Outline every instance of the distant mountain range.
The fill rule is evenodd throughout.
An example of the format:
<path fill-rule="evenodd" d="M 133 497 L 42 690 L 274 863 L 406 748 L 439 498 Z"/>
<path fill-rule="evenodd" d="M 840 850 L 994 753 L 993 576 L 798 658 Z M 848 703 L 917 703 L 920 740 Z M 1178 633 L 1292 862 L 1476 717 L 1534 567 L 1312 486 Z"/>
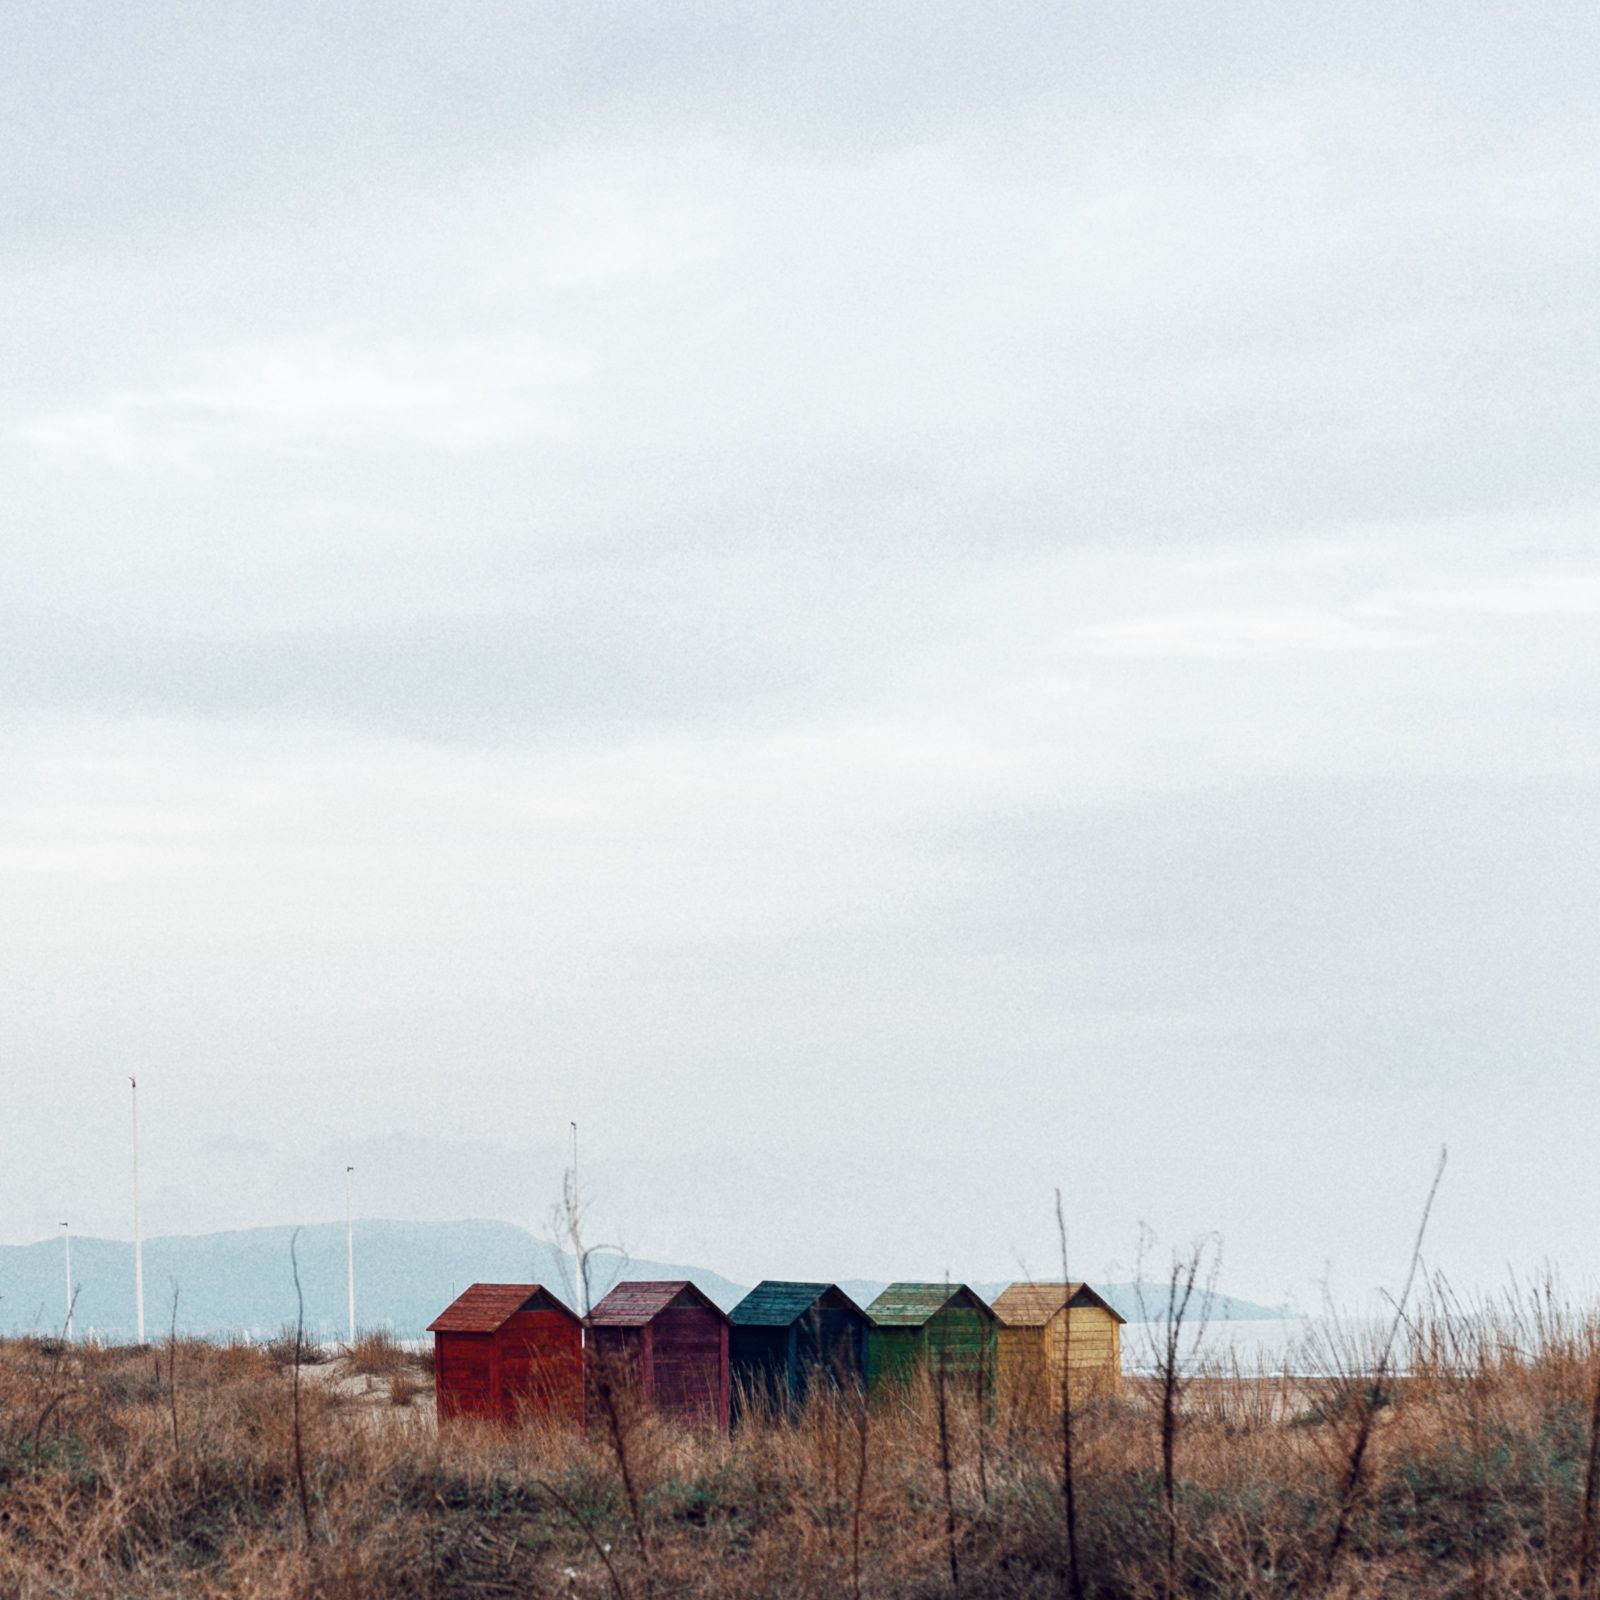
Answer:
<path fill-rule="evenodd" d="M 148 1239 L 144 1249 L 147 1338 L 162 1338 L 175 1321 L 180 1335 L 264 1337 L 295 1321 L 297 1301 L 290 1255 L 293 1238 L 307 1330 L 322 1340 L 343 1337 L 347 1319 L 345 1227 L 336 1223 Z M 450 1300 L 473 1281 L 539 1281 L 574 1302 L 572 1254 L 514 1224 L 490 1221 L 430 1222 L 362 1221 L 355 1225 L 358 1324 L 387 1329 L 401 1337 L 416 1337 Z M 72 1240 L 76 1332 L 113 1341 L 131 1339 L 135 1332 L 132 1243 L 83 1237 Z M 41 1333 L 62 1328 L 66 1299 L 63 1248 L 58 1239 L 25 1246 L 0 1246 L 0 1334 Z M 590 1297 L 597 1299 L 620 1280 L 688 1278 L 726 1310 L 749 1288 L 701 1267 L 597 1253 L 589 1261 Z M 1218 1295 L 1208 1310 L 1212 1321 L 1283 1317 L 1284 1311 Z M 1094 1284 L 1129 1321 L 1141 1320 L 1139 1284 Z M 863 1306 L 886 1286 L 883 1282 L 853 1280 L 840 1285 Z M 1143 1299 L 1151 1317 L 1164 1305 L 1165 1286 L 1145 1285 Z M 991 1298 L 1006 1285 L 974 1283 L 971 1287 Z"/>

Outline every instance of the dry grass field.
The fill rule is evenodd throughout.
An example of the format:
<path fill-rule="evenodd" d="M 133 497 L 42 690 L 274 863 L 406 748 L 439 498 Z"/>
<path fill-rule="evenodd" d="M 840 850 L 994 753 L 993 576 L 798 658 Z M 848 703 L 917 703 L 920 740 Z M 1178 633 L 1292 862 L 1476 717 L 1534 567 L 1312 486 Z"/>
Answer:
<path fill-rule="evenodd" d="M 1439 1293 L 1405 1329 L 1388 1377 L 1362 1352 L 1328 1347 L 1309 1378 L 1230 1374 L 1129 1380 L 1122 1395 L 1076 1408 L 1067 1483 L 1060 1420 L 982 1407 L 932 1382 L 860 1405 L 824 1399 L 796 1422 L 758 1421 L 727 1439 L 687 1435 L 635 1413 L 584 1436 L 532 1426 L 511 1432 L 434 1429 L 427 1368 L 380 1337 L 296 1369 L 293 1339 L 266 1348 L 181 1341 L 138 1350 L 19 1340 L 0 1343 L 0 1595 L 21 1600 L 154 1597 L 602 1596 L 899 1597 L 944 1596 L 1566 1596 L 1595 1589 L 1597 1324 L 1565 1313 L 1548 1293 L 1462 1315 Z"/>

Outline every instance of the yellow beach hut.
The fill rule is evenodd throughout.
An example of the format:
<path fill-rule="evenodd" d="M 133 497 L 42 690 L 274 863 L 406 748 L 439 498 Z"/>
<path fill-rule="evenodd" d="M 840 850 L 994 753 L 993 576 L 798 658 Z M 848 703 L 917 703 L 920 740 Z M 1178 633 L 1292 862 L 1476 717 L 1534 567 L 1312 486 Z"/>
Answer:
<path fill-rule="evenodd" d="M 1074 1404 L 1094 1396 L 1118 1393 L 1121 1380 L 1121 1328 L 1125 1320 L 1106 1300 L 1085 1283 L 1014 1282 L 991 1303 L 1001 1322 L 999 1333 L 999 1362 L 1002 1390 L 1011 1406 L 1046 1405 L 1059 1408 L 1064 1368 L 1069 1373 L 1070 1391 Z"/>

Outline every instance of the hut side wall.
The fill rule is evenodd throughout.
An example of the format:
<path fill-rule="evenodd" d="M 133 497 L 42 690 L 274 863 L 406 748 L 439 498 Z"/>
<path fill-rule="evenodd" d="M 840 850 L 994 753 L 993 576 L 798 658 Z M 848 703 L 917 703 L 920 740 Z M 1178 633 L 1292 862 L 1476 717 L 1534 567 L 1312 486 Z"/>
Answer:
<path fill-rule="evenodd" d="M 1008 1406 L 1025 1410 L 1044 1402 L 1046 1391 L 1044 1329 L 1031 1326 L 1002 1327 L 998 1331 L 998 1362 L 1001 1391 Z"/>
<path fill-rule="evenodd" d="M 1070 1385 L 1074 1399 L 1087 1398 L 1098 1392 L 1118 1393 L 1121 1382 L 1121 1354 L 1120 1327 L 1115 1318 L 1097 1306 L 1070 1306 L 1064 1315 L 1058 1313 L 1044 1329 L 1044 1364 L 1050 1394 L 1059 1395 L 1063 1363 L 1068 1351 L 1067 1321 L 1070 1316 Z"/>
<path fill-rule="evenodd" d="M 498 1379 L 494 1336 L 489 1334 L 453 1333 L 435 1333 L 434 1363 L 437 1416 L 441 1422 L 464 1416 L 499 1419 Z"/>
<path fill-rule="evenodd" d="M 660 1410 L 692 1426 L 727 1429 L 729 1418 L 729 1326 L 718 1310 L 699 1304 L 672 1304 L 658 1313 L 650 1324 L 653 1379 L 650 1385 L 651 1399 Z"/>
<path fill-rule="evenodd" d="M 824 1305 L 798 1320 L 793 1328 L 792 1351 L 792 1383 L 796 1400 L 803 1400 L 814 1382 L 821 1381 L 840 1387 L 860 1388 L 868 1368 L 867 1334 L 868 1325 L 863 1317 L 845 1308 Z"/>
<path fill-rule="evenodd" d="M 648 1400 L 649 1372 L 647 1327 L 589 1326 L 583 1364 L 585 1421 L 588 1428 L 608 1426 L 607 1407 L 615 1407 L 622 1411 Z"/>
<path fill-rule="evenodd" d="M 736 1324 L 729 1329 L 729 1355 L 731 1403 L 735 1416 L 764 1409 L 774 1413 L 780 1412 L 789 1401 L 791 1328 Z"/>
<path fill-rule="evenodd" d="M 572 1317 L 556 1310 L 521 1311 L 508 1320 L 498 1335 L 499 1385 L 508 1420 L 525 1411 L 578 1421 L 582 1414 L 582 1326 Z"/>
<path fill-rule="evenodd" d="M 882 1383 L 909 1382 L 918 1370 L 921 1355 L 919 1335 L 921 1330 L 911 1327 L 889 1325 L 872 1327 L 868 1340 L 868 1382 L 872 1387 Z"/>
<path fill-rule="evenodd" d="M 554 1310 L 515 1313 L 496 1333 L 435 1332 L 434 1354 L 437 1415 L 441 1422 L 467 1416 L 511 1424 L 529 1412 L 556 1415 L 575 1421 L 581 1416 L 581 1330 L 575 1320 Z"/>
<path fill-rule="evenodd" d="M 998 1375 L 998 1349 L 997 1328 L 994 1320 L 974 1306 L 952 1303 L 937 1311 L 921 1329 L 919 1358 L 932 1373 L 942 1366 L 947 1376 L 982 1384 L 986 1390 L 992 1390 Z"/>

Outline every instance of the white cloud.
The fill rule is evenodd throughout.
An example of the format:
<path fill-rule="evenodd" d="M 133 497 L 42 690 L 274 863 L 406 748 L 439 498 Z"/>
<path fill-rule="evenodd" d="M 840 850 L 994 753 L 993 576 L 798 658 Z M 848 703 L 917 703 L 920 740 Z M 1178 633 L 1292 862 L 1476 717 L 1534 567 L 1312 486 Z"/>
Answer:
<path fill-rule="evenodd" d="M 1494 586 L 1428 590 L 1415 597 L 1420 606 L 1441 611 L 1508 617 L 1574 616 L 1583 618 L 1600 610 L 1600 573 L 1578 572 L 1533 575 L 1525 579 Z"/>
<path fill-rule="evenodd" d="M 1101 654 L 1161 657 L 1194 657 L 1218 660 L 1243 660 L 1302 651 L 1336 652 L 1414 648 L 1428 641 L 1341 616 L 1304 611 L 1267 610 L 1254 612 L 1201 614 L 1138 619 L 1102 624 L 1083 629 L 1078 636 L 1087 649 Z"/>
<path fill-rule="evenodd" d="M 347 1135 L 504 1140 L 509 1167 L 579 1112 L 614 1216 L 643 1248 L 682 1259 L 673 1229 L 749 1271 L 780 1236 L 816 1271 L 877 1271 L 937 1252 L 977 1277 L 1005 1270 L 1063 1175 L 1105 1257 L 1126 1246 L 1136 1214 L 1225 1228 L 1244 1292 L 1406 1245 L 1399 1223 L 1295 1199 L 1357 1181 L 1373 1194 L 1442 1134 L 1472 1142 L 1517 1093 L 1567 1113 L 1588 1093 L 1594 867 L 1580 801 L 1595 777 L 1593 384 L 1591 96 L 1525 29 L 1457 78 L 1431 25 L 1392 11 L 1294 23 L 1274 53 L 1254 7 L 1080 38 L 950 14 L 912 40 L 867 6 L 842 34 L 719 18 L 713 37 L 618 20 L 628 50 L 591 79 L 505 11 L 498 48 L 362 11 L 300 19 L 381 56 L 395 84 L 322 50 L 314 76 L 220 12 L 197 59 L 242 27 L 254 42 L 245 103 L 210 107 L 208 155 L 130 47 L 105 56 L 120 95 L 54 113 L 49 186 L 25 192 L 0 270 L 13 335 L 0 385 L 0 465 L 9 487 L 0 558 L 0 958 L 12 1125 L 51 1160 L 0 1160 L 0 1216 L 31 1216 L 67 1149 L 84 1151 L 81 1206 L 116 1221 L 100 1096 L 125 1061 L 147 1072 L 171 1137 L 248 1124 L 261 1157 L 248 1205 L 271 1208 L 271 1162 Z M 1537 1193 L 1480 1167 L 1464 1209 L 1543 1254 L 1549 1214 L 1583 1215 L 1581 1187 Z M 204 1226 L 219 1178 L 167 1195 L 161 1226 Z M 140 141 L 73 164 L 110 105 Z M 905 1197 L 861 1260 L 860 1208 Z M 801 1164 L 820 1199 L 801 1229 L 784 1206 Z M 1499 1162 L 1543 1160 L 1531 1126 Z"/>

